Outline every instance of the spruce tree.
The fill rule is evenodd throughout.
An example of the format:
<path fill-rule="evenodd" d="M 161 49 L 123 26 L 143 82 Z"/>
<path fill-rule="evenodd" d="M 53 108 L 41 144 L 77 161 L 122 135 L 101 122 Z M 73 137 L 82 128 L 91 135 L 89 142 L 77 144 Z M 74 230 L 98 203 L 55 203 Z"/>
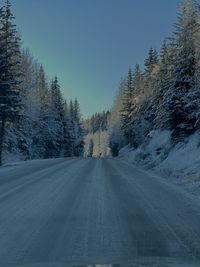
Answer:
<path fill-rule="evenodd" d="M 73 108 L 74 106 L 73 117 L 74 119 L 79 125 L 81 117 L 80 112 L 80 107 L 77 99 L 76 97 L 74 103 Z"/>
<path fill-rule="evenodd" d="M 38 117 L 36 121 L 35 119 L 34 129 L 35 127 L 35 135 L 33 139 L 33 146 L 34 154 L 36 158 L 46 158 L 48 153 L 47 149 L 50 137 L 48 133 L 50 128 L 49 125 L 50 124 L 52 125 L 52 119 L 50 123 L 50 118 L 52 114 L 50 105 L 51 99 L 45 72 L 42 66 L 40 66 L 38 71 L 37 69 L 36 80 L 36 97 L 38 104 Z"/>
<path fill-rule="evenodd" d="M 81 121 L 80 106 L 78 101 L 77 98 L 76 98 L 74 102 L 73 109 L 73 117 L 74 123 L 75 129 L 74 127 L 75 133 L 75 137 L 76 139 L 74 153 L 75 156 L 81 156 L 83 153 L 84 144 L 83 137 L 84 133 L 83 132 L 83 127 Z"/>
<path fill-rule="evenodd" d="M 166 105 L 168 91 L 171 87 L 173 83 L 173 71 L 175 67 L 174 56 L 175 53 L 174 48 L 171 42 L 165 40 L 161 48 L 160 61 L 158 74 L 157 74 L 153 97 L 152 99 L 153 103 L 152 107 L 155 113 L 155 117 L 154 124 L 155 129 L 170 129 L 170 115 L 168 111 L 167 113 L 166 107 L 165 109 Z"/>
<path fill-rule="evenodd" d="M 151 47 L 149 50 L 147 58 L 146 58 L 144 63 L 145 67 L 144 74 L 144 94 L 147 96 L 152 95 L 154 86 L 155 79 L 154 75 L 155 69 L 158 64 L 158 58 L 157 51 Z"/>
<path fill-rule="evenodd" d="M 51 105 L 52 111 L 51 115 L 53 118 L 54 125 L 53 126 L 54 133 L 54 137 L 52 141 L 52 144 L 54 144 L 54 152 L 57 157 L 61 155 L 63 149 L 63 145 L 64 139 L 63 141 L 64 135 L 64 103 L 62 95 L 60 89 L 60 87 L 57 76 L 56 76 L 54 80 L 52 81 L 51 86 Z"/>
<path fill-rule="evenodd" d="M 174 60 L 175 62 L 175 67 L 173 73 L 173 83 L 169 90 L 167 91 L 166 96 L 165 109 L 170 115 L 170 129 L 173 130 L 173 137 L 174 141 L 177 141 L 192 133 L 195 129 L 196 117 L 196 112 L 199 107 L 196 106 L 196 98 L 198 97 L 195 90 L 196 84 L 196 75 L 195 75 L 197 60 L 196 48 L 197 48 L 196 40 L 197 36 L 196 35 L 199 31 L 199 23 L 196 2 L 191 0 L 183 2 L 179 13 L 178 22 L 175 31 L 174 35 L 175 51 L 176 52 Z"/>
<path fill-rule="evenodd" d="M 133 98 L 134 90 L 133 77 L 131 68 L 129 68 L 126 84 L 125 89 L 123 95 L 123 107 L 120 113 L 121 113 L 122 130 L 123 130 L 128 143 L 130 143 L 131 139 L 131 131 L 130 124 L 132 116 L 133 110 Z"/>
<path fill-rule="evenodd" d="M 158 54 L 156 50 L 151 47 L 149 50 L 148 55 L 148 56 L 145 60 L 145 75 L 150 76 L 156 64 L 158 64 Z"/>
<path fill-rule="evenodd" d="M 57 113 L 59 117 L 59 118 L 62 122 L 64 114 L 64 103 L 62 95 L 60 88 L 60 84 L 59 86 L 57 75 L 54 80 L 52 82 L 51 87 L 51 91 L 52 103 L 53 107 Z"/>
<path fill-rule="evenodd" d="M 11 3 L 7 0 L 5 5 L 0 10 L 0 120 L 1 124 L 0 133 L 0 165 L 2 165 L 2 156 L 4 144 L 6 127 L 12 125 L 15 121 L 19 119 L 21 107 L 20 82 L 21 84 L 20 58 L 20 39 L 17 32 L 15 23 L 13 23 L 14 17 L 11 11 Z"/>

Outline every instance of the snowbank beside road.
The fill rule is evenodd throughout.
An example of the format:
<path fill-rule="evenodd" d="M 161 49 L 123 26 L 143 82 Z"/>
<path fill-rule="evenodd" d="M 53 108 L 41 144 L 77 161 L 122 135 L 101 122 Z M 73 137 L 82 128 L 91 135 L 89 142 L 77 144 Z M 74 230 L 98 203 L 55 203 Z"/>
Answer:
<path fill-rule="evenodd" d="M 147 137 L 145 143 L 136 149 L 133 149 L 129 147 L 124 147 L 120 152 L 120 158 L 126 159 L 128 161 L 143 166 L 148 169 L 151 169 L 162 174 L 164 176 L 169 179 L 172 178 L 173 181 L 177 183 L 182 184 L 194 192 L 200 192 L 200 135 L 196 133 L 183 141 L 179 143 L 174 146 L 171 143 L 171 135 L 170 131 L 152 131 Z"/>

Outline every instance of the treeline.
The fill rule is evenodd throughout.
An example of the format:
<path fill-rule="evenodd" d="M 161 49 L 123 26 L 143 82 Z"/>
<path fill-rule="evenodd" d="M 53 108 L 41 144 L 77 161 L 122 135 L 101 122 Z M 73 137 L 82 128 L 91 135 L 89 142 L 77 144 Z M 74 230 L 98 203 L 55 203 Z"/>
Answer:
<path fill-rule="evenodd" d="M 114 155 L 118 155 L 118 150 L 123 146 L 128 144 L 133 147 L 136 148 L 144 142 L 147 135 L 153 130 L 167 130 L 171 131 L 172 144 L 175 144 L 199 130 L 200 122 L 200 23 L 200 5 L 194 0 L 188 0 L 183 2 L 179 9 L 178 16 L 178 21 L 175 26 L 172 36 L 164 41 L 159 55 L 155 49 L 150 48 L 148 55 L 144 63 L 144 71 L 137 63 L 134 69 L 130 68 L 126 77 L 121 81 L 119 91 L 117 96 L 111 113 L 109 125 L 109 143 Z"/>
<path fill-rule="evenodd" d="M 107 142 L 107 135 L 110 112 L 108 111 L 104 111 L 102 112 L 98 112 L 93 115 L 89 118 L 84 121 L 85 138 L 84 147 L 84 155 L 90 157 L 102 157 L 107 155 L 107 149 L 108 151 Z"/>
<path fill-rule="evenodd" d="M 11 10 L 11 4 L 7 0 L 6 3 L 0 10 L 0 165 L 2 164 L 2 160 L 14 155 L 24 160 L 30 159 L 47 158 L 65 156 L 78 156 L 83 154 L 83 134 L 79 104 L 77 100 L 67 103 L 63 98 L 57 76 L 49 83 L 43 68 L 31 55 L 28 50 L 23 50 L 21 46 L 21 41 L 19 37 Z"/>
<path fill-rule="evenodd" d="M 102 112 L 98 112 L 91 116 L 91 118 L 85 120 L 84 122 L 84 126 L 86 133 L 93 133 L 93 134 L 99 131 L 106 131 L 108 127 L 108 120 L 110 113 L 109 111 L 104 111 Z"/>

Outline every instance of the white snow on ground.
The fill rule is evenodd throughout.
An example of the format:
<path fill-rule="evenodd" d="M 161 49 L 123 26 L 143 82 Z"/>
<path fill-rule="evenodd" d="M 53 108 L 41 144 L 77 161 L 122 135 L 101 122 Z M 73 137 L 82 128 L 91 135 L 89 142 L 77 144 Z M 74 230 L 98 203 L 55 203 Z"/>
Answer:
<path fill-rule="evenodd" d="M 125 147 L 120 151 L 120 157 L 124 158 L 131 162 L 135 163 L 136 162 L 140 163 L 142 165 L 146 165 L 150 167 L 156 166 L 166 158 L 169 150 L 170 150 L 171 144 L 170 140 L 171 134 L 169 131 L 152 131 L 147 137 L 145 143 L 136 149 Z"/>
<path fill-rule="evenodd" d="M 125 147 L 121 149 L 119 157 L 124 159 L 132 163 L 143 166 L 146 169 L 151 169 L 156 172 L 169 179 L 173 182 L 183 185 L 186 189 L 195 194 L 200 194 L 200 135 L 196 133 L 183 141 L 172 147 L 171 140 L 171 133 L 168 131 L 152 131 L 147 137 L 145 143 L 136 149 Z"/>

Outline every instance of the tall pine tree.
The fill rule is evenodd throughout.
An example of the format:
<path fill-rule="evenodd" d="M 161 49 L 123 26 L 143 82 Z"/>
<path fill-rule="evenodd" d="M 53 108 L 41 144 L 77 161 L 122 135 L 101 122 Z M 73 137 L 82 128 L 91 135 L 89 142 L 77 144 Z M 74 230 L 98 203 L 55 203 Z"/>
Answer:
<path fill-rule="evenodd" d="M 196 104 L 197 96 L 199 99 L 198 93 L 195 89 L 196 85 L 196 77 L 195 73 L 196 69 L 197 59 L 196 46 L 197 48 L 196 39 L 196 35 L 199 31 L 199 27 L 198 9 L 195 0 L 189 0 L 182 3 L 179 14 L 178 21 L 174 35 L 175 55 L 174 62 L 175 60 L 175 67 L 173 73 L 173 83 L 165 95 L 165 110 L 169 115 L 169 119 L 170 129 L 173 130 L 173 140 L 178 141 L 181 139 L 194 132 L 195 129 L 197 108 L 199 108 Z"/>
<path fill-rule="evenodd" d="M 128 143 L 130 143 L 131 139 L 131 131 L 130 124 L 132 116 L 133 110 L 133 98 L 134 90 L 133 77 L 131 68 L 129 68 L 126 84 L 123 94 L 123 107 L 121 111 L 120 110 L 121 115 L 122 129 L 126 138 Z"/>
<path fill-rule="evenodd" d="M 20 40 L 16 28 L 16 26 L 13 21 L 15 17 L 12 15 L 10 2 L 7 0 L 5 5 L 0 10 L 0 120 L 1 124 L 0 133 L 0 165 L 2 165 L 2 158 L 5 136 L 6 128 L 13 124 L 17 120 L 19 119 L 21 106 L 20 83 L 21 82 L 20 59 Z"/>

